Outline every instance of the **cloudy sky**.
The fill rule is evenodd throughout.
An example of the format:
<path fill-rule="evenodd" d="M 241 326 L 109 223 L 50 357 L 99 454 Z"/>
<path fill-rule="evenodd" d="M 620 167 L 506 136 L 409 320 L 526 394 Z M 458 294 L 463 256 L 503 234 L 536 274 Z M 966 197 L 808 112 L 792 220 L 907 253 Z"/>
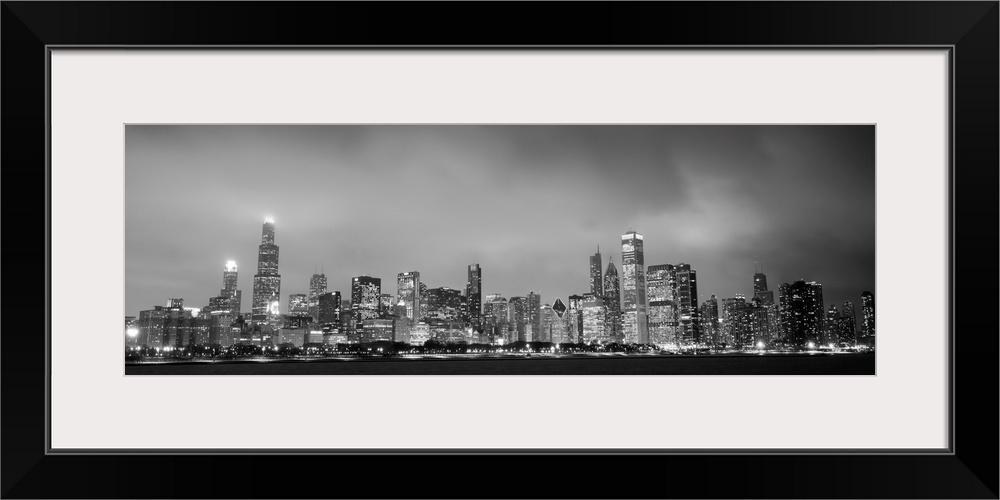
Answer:
<path fill-rule="evenodd" d="M 763 261 L 770 289 L 797 279 L 821 281 L 827 305 L 852 300 L 858 310 L 861 291 L 875 291 L 875 126 L 467 125 L 376 125 L 286 126 L 128 125 L 125 134 L 125 314 L 132 315 L 180 296 L 188 306 L 201 307 L 220 292 L 225 261 L 237 261 L 244 312 L 251 309 L 252 285 L 264 217 L 273 216 L 280 250 L 281 310 L 286 312 L 289 293 L 306 293 L 312 272 L 324 269 L 330 288 L 348 296 L 353 275 L 381 277 L 384 293 L 396 294 L 396 274 L 416 270 L 428 287 L 464 288 L 467 264 L 479 263 L 483 271 L 483 292 L 512 297 L 540 290 L 543 303 L 589 291 L 588 258 L 600 246 L 605 268 L 610 257 L 621 270 L 620 236 L 631 227 L 645 236 L 645 265 L 688 262 L 698 272 L 700 300 L 751 294 L 755 260 Z"/>

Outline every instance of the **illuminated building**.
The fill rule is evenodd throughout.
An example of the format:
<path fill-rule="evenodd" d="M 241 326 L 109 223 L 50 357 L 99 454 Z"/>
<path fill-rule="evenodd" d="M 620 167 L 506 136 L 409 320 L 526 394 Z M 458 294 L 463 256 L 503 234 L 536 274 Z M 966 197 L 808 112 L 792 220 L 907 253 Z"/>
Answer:
<path fill-rule="evenodd" d="M 779 340 L 778 317 L 778 310 L 777 305 L 772 302 L 765 302 L 760 299 L 762 295 L 758 292 L 752 300 L 751 311 L 751 327 L 754 340 L 754 347 L 758 348 L 765 347 L 771 347 L 775 342 Z"/>
<path fill-rule="evenodd" d="M 393 295 L 384 293 L 380 294 L 379 307 L 379 317 L 386 318 L 393 316 L 395 313 L 395 305 L 398 301 L 394 299 Z"/>
<path fill-rule="evenodd" d="M 288 314 L 298 316 L 305 315 L 309 315 L 309 306 L 308 299 L 306 294 L 290 294 L 289 299 Z"/>
<path fill-rule="evenodd" d="M 689 264 L 680 263 L 675 266 L 676 281 L 677 321 L 677 339 L 684 344 L 693 344 L 701 341 L 699 314 L 698 305 L 697 274 Z"/>
<path fill-rule="evenodd" d="M 570 332 L 570 323 L 566 305 L 562 302 L 560 298 L 556 298 L 551 308 L 556 315 L 554 327 L 550 331 L 549 335 L 552 343 L 560 343 L 573 342 Z"/>
<path fill-rule="evenodd" d="M 428 309 L 426 295 L 428 291 L 428 288 L 425 283 L 421 282 L 418 287 L 421 299 L 419 305 L 417 316 L 417 320 L 424 318 L 427 314 Z M 462 313 L 467 317 L 467 311 Z M 464 296 L 463 298 L 463 304 L 464 302 Z"/>
<path fill-rule="evenodd" d="M 835 304 L 831 304 L 826 314 L 824 322 L 823 334 L 821 338 L 821 342 L 823 345 L 839 343 L 839 326 L 840 314 Z"/>
<path fill-rule="evenodd" d="M 511 342 L 519 341 L 524 342 L 529 341 L 527 334 L 529 320 L 527 299 L 524 297 L 512 297 L 508 302 L 508 310 L 510 315 L 511 335 Z"/>
<path fill-rule="evenodd" d="M 341 298 L 339 290 L 320 294 L 317 299 L 317 307 L 318 323 L 328 325 L 332 325 L 337 329 L 341 329 Z"/>
<path fill-rule="evenodd" d="M 237 288 L 238 276 L 236 262 L 231 260 L 225 264 L 223 276 L 223 286 L 218 296 L 209 298 L 209 304 L 204 311 L 209 322 L 208 343 L 228 346 L 235 342 L 231 326 L 240 313 L 241 303 L 241 293 Z"/>
<path fill-rule="evenodd" d="M 595 297 L 599 297 L 603 296 L 603 285 L 601 269 L 602 263 L 601 255 L 598 246 L 598 251 L 590 257 L 590 284 L 591 292 Z"/>
<path fill-rule="evenodd" d="M 606 310 L 605 318 L 606 324 L 604 330 L 603 337 L 607 339 L 611 342 L 621 342 L 621 301 L 620 286 L 618 272 L 609 256 L 609 263 L 604 274 L 604 289 L 603 304 Z"/>
<path fill-rule="evenodd" d="M 481 270 L 479 264 L 468 265 L 468 275 L 465 293 L 470 326 L 477 331 L 481 331 L 481 312 L 482 298 L 481 291 L 482 281 Z"/>
<path fill-rule="evenodd" d="M 633 343 L 645 344 L 649 343 L 646 291 L 646 281 L 643 246 L 643 236 L 634 231 L 621 235 L 622 253 L 623 257 L 621 284 L 622 306 L 622 338 L 624 343 Z"/>
<path fill-rule="evenodd" d="M 539 334 L 537 340 L 542 342 L 561 343 L 567 342 L 566 324 L 564 320 L 565 316 L 566 308 L 559 298 L 554 305 L 545 304 L 540 307 L 540 325 Z"/>
<path fill-rule="evenodd" d="M 135 316 L 125 316 L 125 333 L 126 347 L 131 348 L 138 347 L 139 330 Z"/>
<path fill-rule="evenodd" d="M 540 295 L 534 291 L 530 291 L 527 297 L 527 323 L 526 328 L 530 330 L 530 341 L 536 341 L 540 340 L 541 332 L 541 299 Z"/>
<path fill-rule="evenodd" d="M 852 344 L 856 343 L 857 324 L 855 308 L 853 302 L 849 301 L 843 302 L 842 317 L 846 323 L 841 326 L 840 331 L 840 339 L 842 343 Z"/>
<path fill-rule="evenodd" d="M 819 343 L 821 339 L 823 312 L 822 291 L 821 284 L 799 280 L 790 284 L 784 283 L 779 287 L 780 313 L 782 336 L 782 341 L 791 345 L 804 348 L 809 342 Z"/>
<path fill-rule="evenodd" d="M 582 343 L 583 325 L 583 303 L 584 297 L 580 295 L 571 295 L 567 298 L 569 303 L 567 312 L 568 334 L 570 342 L 578 343 Z"/>
<path fill-rule="evenodd" d="M 508 328 L 508 301 L 499 294 L 491 294 L 487 296 L 483 305 L 483 317 L 484 330 L 488 335 L 491 344 L 501 339 L 507 340 L 505 338 Z"/>
<path fill-rule="evenodd" d="M 648 323 L 649 337 L 649 342 L 660 346 L 676 344 L 677 315 L 676 302 L 676 281 L 675 266 L 666 264 L 649 266 L 647 272 Z"/>
<path fill-rule="evenodd" d="M 410 330 L 414 322 L 414 321 L 406 317 L 407 311 L 406 305 L 403 301 L 399 301 L 395 307 L 395 317 L 393 338 L 395 342 L 410 343 Z"/>
<path fill-rule="evenodd" d="M 228 298 L 230 300 L 229 309 L 233 315 L 238 315 L 241 310 L 241 291 L 237 290 L 238 275 L 236 261 L 228 260 L 224 269 L 223 280 L 223 288 L 220 292 L 219 296 Z"/>
<path fill-rule="evenodd" d="M 415 271 L 405 272 L 397 274 L 397 303 L 402 302 L 405 306 L 406 310 L 405 317 L 412 321 L 419 319 L 421 298 L 420 293 L 420 273 Z"/>
<path fill-rule="evenodd" d="M 718 300 L 714 294 L 711 297 L 702 303 L 700 317 L 702 334 L 706 344 L 715 344 L 720 342 L 719 321 L 719 309 Z"/>
<path fill-rule="evenodd" d="M 424 309 L 424 315 L 417 319 L 421 319 L 452 322 L 466 322 L 465 298 L 459 290 L 446 287 L 440 287 L 425 289 L 421 297 L 421 309 Z"/>
<path fill-rule="evenodd" d="M 319 297 L 327 291 L 327 279 L 325 274 L 320 274 L 313 274 L 310 280 L 308 302 L 309 315 L 313 317 L 315 321 L 319 322 Z"/>
<path fill-rule="evenodd" d="M 278 265 L 279 249 L 275 242 L 275 226 L 272 218 L 267 218 L 263 224 L 262 235 L 262 241 L 259 247 L 257 273 L 254 277 L 253 288 L 252 320 L 257 321 L 268 321 L 273 315 L 271 310 L 273 303 L 277 302 L 280 295 L 280 274 L 278 274 Z"/>
<path fill-rule="evenodd" d="M 411 327 L 410 332 L 410 339 L 409 344 L 417 346 L 423 346 L 431 337 L 429 326 L 426 323 L 420 322 Z"/>
<path fill-rule="evenodd" d="M 367 343 L 381 341 L 393 341 L 395 330 L 393 319 L 385 319 L 373 318 L 371 319 L 366 319 L 362 321 L 361 338 L 361 343 Z"/>
<path fill-rule="evenodd" d="M 159 350 L 166 349 L 178 349 L 188 346 L 207 344 L 209 339 L 210 319 L 206 316 L 200 314 L 200 309 L 183 307 L 183 299 L 169 299 L 167 307 L 156 306 L 151 310 L 140 311 L 139 318 L 137 322 L 138 331 L 136 344 L 155 348 Z"/>
<path fill-rule="evenodd" d="M 873 346 L 876 334 L 875 309 L 874 297 L 871 291 L 864 291 L 861 296 L 861 300 L 863 335 L 866 343 Z"/>
<path fill-rule="evenodd" d="M 755 262 L 755 273 L 753 278 L 754 298 L 758 299 L 764 305 L 774 304 L 773 291 L 769 291 L 767 284 L 766 277 L 763 271 L 763 264 L 760 264 L 759 270 L 756 266 L 759 264 Z"/>
<path fill-rule="evenodd" d="M 351 298 L 351 312 L 350 316 L 353 327 L 353 341 L 359 341 L 362 331 L 362 321 L 379 318 L 381 306 L 381 279 L 368 276 L 359 276 L 352 279 Z"/>
<path fill-rule="evenodd" d="M 607 330 L 608 321 L 607 318 L 607 309 L 604 299 L 587 294 L 582 302 L 582 321 L 583 325 L 582 342 L 588 344 L 605 344 L 613 341 Z"/>
<path fill-rule="evenodd" d="M 726 344 L 738 348 L 752 348 L 755 343 L 752 326 L 753 308 L 746 303 L 745 295 L 737 294 L 734 298 L 726 298 L 722 300 L 721 311 L 721 324 L 723 331 L 722 337 L 726 340 Z"/>

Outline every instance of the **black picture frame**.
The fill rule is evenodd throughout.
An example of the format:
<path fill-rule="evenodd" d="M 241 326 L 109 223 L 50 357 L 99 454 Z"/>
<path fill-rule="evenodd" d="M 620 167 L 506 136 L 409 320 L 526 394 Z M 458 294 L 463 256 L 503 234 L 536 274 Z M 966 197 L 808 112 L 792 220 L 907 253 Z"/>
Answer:
<path fill-rule="evenodd" d="M 998 243 L 998 128 L 999 2 L 777 2 L 503 3 L 145 2 L 2 2 L 2 7 L 2 162 L 5 178 L 3 259 L 9 265 L 4 300 L 2 347 L 2 494 L 4 498 L 176 497 L 488 497 L 895 498 L 998 498 L 998 321 L 996 291 Z M 720 46 L 804 48 L 830 46 L 859 48 L 948 46 L 952 64 L 952 256 L 953 446 L 947 454 L 736 454 L 714 453 L 661 455 L 611 454 L 378 454 L 349 455 L 237 454 L 49 454 L 46 432 L 48 360 L 45 334 L 51 311 L 24 306 L 41 303 L 51 282 L 47 269 L 48 52 L 50 47 L 145 46 L 366 46 L 462 47 L 474 50 L 495 47 L 603 47 L 705 47 Z M 528 487 L 533 477 L 544 485 Z"/>

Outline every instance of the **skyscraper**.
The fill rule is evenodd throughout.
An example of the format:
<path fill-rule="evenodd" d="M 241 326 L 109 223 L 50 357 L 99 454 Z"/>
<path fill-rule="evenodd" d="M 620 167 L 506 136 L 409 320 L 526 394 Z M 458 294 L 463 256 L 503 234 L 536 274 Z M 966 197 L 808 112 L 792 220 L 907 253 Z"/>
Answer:
<path fill-rule="evenodd" d="M 341 297 L 339 291 L 334 291 L 321 294 L 318 298 L 318 312 L 317 321 L 322 324 L 327 324 L 331 325 L 339 331 L 341 327 L 340 320 Z"/>
<path fill-rule="evenodd" d="M 351 297 L 351 318 L 354 337 L 355 342 L 359 339 L 363 327 L 362 322 L 368 319 L 375 319 L 379 317 L 381 306 L 381 279 L 368 276 L 360 276 L 352 278 Z"/>
<path fill-rule="evenodd" d="M 675 266 L 667 264 L 649 266 L 647 276 L 648 320 L 649 342 L 658 345 L 676 344 L 676 279 Z"/>
<path fill-rule="evenodd" d="M 280 274 L 278 274 L 278 266 L 279 248 L 275 243 L 275 225 L 273 219 L 267 218 L 263 224 L 262 235 L 262 241 L 259 247 L 257 272 L 254 277 L 253 290 L 252 319 L 259 322 L 273 318 L 274 303 L 279 302 L 280 292 Z"/>
<path fill-rule="evenodd" d="M 607 308 L 604 316 L 606 323 L 603 335 L 610 342 L 621 342 L 621 296 L 618 272 L 609 256 L 609 263 L 604 274 L 604 288 L 603 307 Z"/>
<path fill-rule="evenodd" d="M 402 302 L 406 308 L 406 318 L 412 321 L 419 319 L 420 303 L 420 273 L 415 271 L 405 272 L 397 274 L 397 303 Z"/>
<path fill-rule="evenodd" d="M 837 344 L 839 341 L 839 326 L 840 313 L 835 304 L 831 304 L 826 313 L 824 324 L 823 335 L 820 341 L 824 344 Z"/>
<path fill-rule="evenodd" d="M 466 294 L 469 319 L 470 326 L 476 331 L 481 331 L 481 313 L 482 301 L 481 290 L 482 282 L 480 265 L 477 263 L 468 266 L 468 276 L 466 288 Z"/>
<path fill-rule="evenodd" d="M 531 341 L 541 341 L 541 295 L 532 290 L 527 297 L 527 315 L 528 323 L 527 325 L 530 329 Z"/>
<path fill-rule="evenodd" d="M 875 307 L 873 294 L 869 291 L 864 291 L 861 296 L 861 303 L 863 327 L 863 334 L 867 342 L 873 345 L 876 334 L 875 323 Z"/>
<path fill-rule="evenodd" d="M 719 321 L 719 310 L 718 299 L 713 293 L 710 298 L 703 302 L 701 306 L 700 320 L 702 333 L 705 343 L 714 344 L 720 342 Z"/>
<path fill-rule="evenodd" d="M 590 284 L 591 292 L 594 296 L 599 297 L 603 296 L 603 287 L 601 267 L 602 265 L 602 259 L 598 246 L 598 251 L 590 257 Z"/>
<path fill-rule="evenodd" d="M 609 336 L 606 328 L 610 324 L 606 316 L 608 312 L 604 299 L 596 297 L 592 294 L 586 294 L 581 304 L 582 328 L 582 338 L 580 342 L 588 344 L 605 344 L 613 341 Z"/>
<path fill-rule="evenodd" d="M 491 294 L 487 296 L 483 306 L 483 319 L 484 331 L 489 335 L 490 343 L 493 343 L 500 339 L 506 340 L 506 334 L 508 330 L 508 306 L 507 299 L 498 294 Z"/>
<path fill-rule="evenodd" d="M 228 298 L 230 311 L 234 316 L 240 314 L 241 302 L 241 292 L 237 288 L 238 275 L 237 274 L 237 266 L 235 261 L 229 260 L 225 265 L 223 277 L 223 288 L 220 292 L 220 297 Z"/>
<path fill-rule="evenodd" d="M 774 303 L 773 292 L 768 289 L 766 278 L 761 264 L 759 269 L 755 268 L 755 272 L 753 280 L 754 288 L 754 298 L 757 298 L 762 304 L 769 305 Z M 759 264 L 755 263 L 755 267 Z"/>
<path fill-rule="evenodd" d="M 691 269 L 690 264 L 680 263 L 675 266 L 677 294 L 678 328 L 678 338 L 680 342 L 689 344 L 701 341 L 698 305 L 698 298 L 696 270 Z"/>
<path fill-rule="evenodd" d="M 821 284 L 799 280 L 790 284 L 784 283 L 779 287 L 780 313 L 783 341 L 799 347 L 804 347 L 810 342 L 817 343 L 821 341 L 823 310 L 822 293 Z"/>
<path fill-rule="evenodd" d="M 853 344 L 856 340 L 857 322 L 855 308 L 852 301 L 846 301 L 843 303 L 842 316 L 846 322 L 841 333 L 848 333 L 851 338 L 841 338 L 841 341 Z"/>
<path fill-rule="evenodd" d="M 623 261 L 622 266 L 622 335 L 624 343 L 634 343 L 645 344 L 649 343 L 647 319 L 646 282 L 643 247 L 643 236 L 634 231 L 621 235 Z"/>
<path fill-rule="evenodd" d="M 319 321 L 319 296 L 327 292 L 327 279 L 325 274 L 320 274 L 313 274 L 310 280 L 308 303 L 309 315 L 313 317 L 315 321 Z"/>
<path fill-rule="evenodd" d="M 512 341 L 526 342 L 531 340 L 528 336 L 528 329 L 529 319 L 527 301 L 526 297 L 512 297 L 508 302 L 508 308 L 510 316 L 510 328 L 513 330 L 511 335 Z"/>
<path fill-rule="evenodd" d="M 567 312 L 568 322 L 568 329 L 569 341 L 576 343 L 580 343 L 584 341 L 582 336 L 583 330 L 583 306 L 584 296 L 578 295 L 571 295 L 567 298 L 569 303 Z M 595 296 L 593 293 L 589 295 Z"/>

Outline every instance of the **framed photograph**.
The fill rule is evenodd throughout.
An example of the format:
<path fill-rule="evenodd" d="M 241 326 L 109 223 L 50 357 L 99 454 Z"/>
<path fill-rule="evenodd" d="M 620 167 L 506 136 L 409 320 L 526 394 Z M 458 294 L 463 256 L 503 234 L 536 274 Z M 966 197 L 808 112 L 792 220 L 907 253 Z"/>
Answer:
<path fill-rule="evenodd" d="M 45 299 L 44 331 L 11 313 L 4 343 L 3 497 L 98 496 L 301 496 L 320 483 L 378 490 L 349 496 L 440 496 L 441 485 L 511 497 L 526 496 L 513 470 L 553 480 L 540 496 L 825 497 L 997 498 L 997 307 L 981 276 L 997 276 L 998 2 L 581 4 L 570 8 L 586 22 L 576 25 L 536 4 L 433 4 L 4 2 L 4 164 L 19 193 L 44 189 L 45 197 L 7 196 L 8 231 L 5 253 L 46 272 L 35 293 Z M 483 18 L 474 30 L 443 22 L 445 14 Z"/>

